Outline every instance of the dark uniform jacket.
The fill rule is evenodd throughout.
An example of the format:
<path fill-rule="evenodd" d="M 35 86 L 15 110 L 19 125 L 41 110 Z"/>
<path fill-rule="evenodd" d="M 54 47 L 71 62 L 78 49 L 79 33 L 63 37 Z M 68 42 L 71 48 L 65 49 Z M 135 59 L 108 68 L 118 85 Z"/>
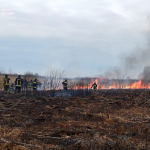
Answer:
<path fill-rule="evenodd" d="M 15 83 L 16 87 L 21 87 L 21 86 L 23 82 L 22 78 L 18 78 L 20 77 L 16 78 Z"/>
<path fill-rule="evenodd" d="M 65 81 L 61 83 L 64 85 L 62 86 L 67 87 L 67 81 Z"/>
<path fill-rule="evenodd" d="M 97 84 L 94 83 L 92 86 L 94 90 L 95 89 L 97 88 Z"/>
<path fill-rule="evenodd" d="M 32 83 L 33 87 L 33 88 L 37 88 L 38 82 L 37 81 L 33 81 L 33 85 Z"/>

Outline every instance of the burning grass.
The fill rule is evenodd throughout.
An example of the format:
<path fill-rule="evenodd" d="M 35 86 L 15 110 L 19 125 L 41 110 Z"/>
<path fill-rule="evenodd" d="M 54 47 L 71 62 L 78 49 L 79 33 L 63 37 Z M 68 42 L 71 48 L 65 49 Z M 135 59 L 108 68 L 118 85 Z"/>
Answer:
<path fill-rule="evenodd" d="M 149 93 L 142 90 L 134 90 L 134 91 L 126 90 L 117 91 L 111 90 L 104 90 L 97 94 L 85 98 L 83 97 L 58 98 L 46 97 L 26 97 L 22 94 L 12 95 L 14 94 L 6 95 L 1 95 L 0 102 L 0 146 L 2 150 L 28 150 L 32 149 L 39 150 L 47 150 L 51 149 L 56 150 L 91 150 L 108 149 L 117 150 L 130 149 L 135 150 L 140 149 L 150 149 L 149 143 L 150 137 L 149 138 L 150 131 L 149 127 L 150 123 L 150 102 L 149 104 L 150 97 Z"/>

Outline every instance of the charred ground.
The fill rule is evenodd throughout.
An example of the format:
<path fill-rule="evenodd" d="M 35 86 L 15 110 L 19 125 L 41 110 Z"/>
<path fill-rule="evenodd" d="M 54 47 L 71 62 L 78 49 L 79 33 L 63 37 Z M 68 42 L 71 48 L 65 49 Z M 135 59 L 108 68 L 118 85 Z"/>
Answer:
<path fill-rule="evenodd" d="M 7 95 L 1 93 L 0 102 L 0 146 L 2 150 L 42 150 L 54 150 L 58 149 L 73 150 L 97 150 L 101 149 L 103 150 L 110 149 L 114 150 L 141 149 L 150 149 L 149 143 L 150 113 L 150 90 L 102 90 L 85 97 L 83 93 L 82 96 L 65 98 L 61 97 L 49 97 L 42 94 L 15 94 L 11 93 Z"/>

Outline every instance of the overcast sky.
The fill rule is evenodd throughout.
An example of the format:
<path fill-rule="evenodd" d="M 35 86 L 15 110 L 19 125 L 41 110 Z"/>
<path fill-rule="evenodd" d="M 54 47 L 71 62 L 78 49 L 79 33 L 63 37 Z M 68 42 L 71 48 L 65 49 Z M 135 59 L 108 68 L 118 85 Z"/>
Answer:
<path fill-rule="evenodd" d="M 28 0 L 0 0 L 0 8 L 1 12 L 0 17 L 0 67 L 7 72 L 10 68 L 15 73 L 23 74 L 27 71 L 36 72 L 42 75 L 46 73 L 48 67 L 65 70 L 67 77 L 84 76 L 96 76 L 103 73 L 109 68 L 118 66 L 119 68 L 124 55 L 129 54 L 138 47 L 145 47 L 148 43 L 147 34 L 149 28 L 150 0 L 125 0 L 127 1 L 119 0 L 66 0 L 47 0 L 43 1 L 35 0 L 30 1 Z"/>

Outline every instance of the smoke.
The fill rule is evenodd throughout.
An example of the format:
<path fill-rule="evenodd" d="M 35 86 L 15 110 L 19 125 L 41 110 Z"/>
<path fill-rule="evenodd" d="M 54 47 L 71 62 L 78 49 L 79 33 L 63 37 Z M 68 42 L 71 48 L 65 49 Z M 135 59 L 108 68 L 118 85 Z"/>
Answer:
<path fill-rule="evenodd" d="M 127 79 L 128 78 L 138 78 L 144 80 L 150 80 L 150 29 L 150 14 L 148 17 L 149 25 L 148 29 L 149 28 L 146 32 L 147 42 L 148 44 L 141 48 L 142 47 L 138 47 L 134 50 L 127 54 L 123 55 L 122 55 L 121 59 L 120 66 L 118 64 L 118 67 L 115 67 L 111 69 L 110 68 L 104 73 L 105 77 L 110 78 L 108 79 L 117 78 L 121 76 Z"/>
<path fill-rule="evenodd" d="M 104 74 L 104 76 L 110 79 L 115 78 L 119 79 L 120 78 L 124 79 L 128 77 L 129 78 L 137 78 L 145 80 L 150 80 L 150 47 L 146 47 L 148 48 L 138 48 L 130 53 L 131 54 L 126 55 L 121 61 L 121 67 L 119 67 L 109 68 Z"/>
<path fill-rule="evenodd" d="M 139 48 L 137 49 L 133 52 L 127 57 L 125 57 L 124 61 L 125 67 L 125 71 L 127 72 L 131 72 L 131 71 L 135 73 L 133 74 L 138 73 L 139 75 L 138 74 L 139 79 L 148 80 L 150 79 L 150 47 L 146 47 L 148 48 L 143 49 L 145 48 Z M 139 73 L 142 69 L 143 70 L 142 73 L 139 74 Z"/>
<path fill-rule="evenodd" d="M 150 66 L 145 66 L 142 73 L 139 75 L 139 78 L 146 81 L 146 80 L 150 80 Z"/>
<path fill-rule="evenodd" d="M 132 69 L 135 69 L 133 70 L 139 69 L 139 67 L 150 65 L 150 57 L 149 59 L 150 53 L 150 48 L 145 49 L 141 49 L 139 48 L 137 49 L 133 52 L 127 57 L 126 56 L 124 60 L 125 62 L 125 68 L 128 72 L 129 71 Z"/>
<path fill-rule="evenodd" d="M 149 31 L 150 27 L 150 14 L 147 19 L 148 23 L 148 29 L 147 29 L 145 34 L 147 38 L 147 42 L 148 44 L 143 48 L 138 47 L 123 59 L 124 67 L 124 68 L 126 72 L 131 72 L 131 70 L 134 74 L 136 73 L 140 74 L 138 76 L 139 79 L 148 80 L 150 80 L 150 29 Z M 138 72 L 143 71 L 140 73 Z"/>
<path fill-rule="evenodd" d="M 103 76 L 109 79 L 124 79 L 126 74 L 125 73 L 122 69 L 117 67 L 112 67 L 114 68 L 109 68 L 104 74 Z"/>

